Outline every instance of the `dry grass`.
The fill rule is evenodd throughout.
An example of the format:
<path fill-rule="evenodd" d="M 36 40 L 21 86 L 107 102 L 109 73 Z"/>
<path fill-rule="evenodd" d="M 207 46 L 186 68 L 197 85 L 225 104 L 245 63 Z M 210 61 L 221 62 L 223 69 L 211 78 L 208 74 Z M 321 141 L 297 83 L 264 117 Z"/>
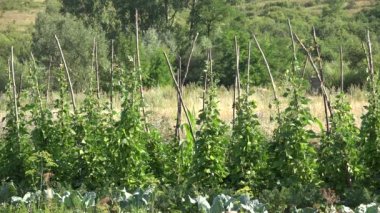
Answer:
<path fill-rule="evenodd" d="M 146 102 L 150 113 L 149 120 L 155 124 L 159 124 L 163 121 L 171 126 L 175 125 L 176 112 L 177 108 L 175 90 L 172 88 L 167 87 L 163 88 L 157 88 L 147 91 L 146 96 Z M 270 90 L 262 88 L 255 88 L 255 93 L 250 97 L 257 102 L 257 107 L 256 111 L 262 126 L 266 133 L 271 134 L 276 126 L 275 123 L 270 121 L 270 117 L 276 114 L 275 109 L 269 109 L 269 104 L 273 101 L 273 96 Z M 347 94 L 347 98 L 352 107 L 352 111 L 355 117 L 357 126 L 360 126 L 361 121 L 360 117 L 365 113 L 364 107 L 367 103 L 366 96 L 364 92 L 354 88 Z M 230 124 L 232 120 L 232 102 L 233 96 L 232 91 L 220 87 L 217 92 L 218 96 L 220 116 L 222 120 Z M 197 114 L 201 110 L 202 104 L 202 89 L 195 87 L 190 87 L 185 89 L 184 102 L 192 113 Z M 324 113 L 323 101 L 321 96 L 307 96 L 311 99 L 309 107 L 313 115 L 319 119 L 323 123 L 325 122 Z M 287 105 L 287 100 L 281 98 L 281 109 L 284 109 Z M 317 125 L 311 127 L 316 131 L 320 131 Z M 335 94 L 334 92 L 331 96 L 333 98 Z"/>
<path fill-rule="evenodd" d="M 12 11 L 6 11 L 0 14 L 0 30 L 5 30 L 10 27 L 14 27 L 19 31 L 25 31 L 26 29 L 34 24 L 36 16 L 39 11 L 39 10 L 35 9 L 34 10 L 24 11 L 10 10 Z"/>
<path fill-rule="evenodd" d="M 149 122 L 163 132 L 163 135 L 172 134 L 175 123 L 177 108 L 176 93 L 173 87 L 157 87 L 145 91 L 145 96 Z M 250 97 L 257 103 L 257 107 L 256 111 L 261 123 L 263 129 L 269 136 L 276 127 L 276 123 L 270 121 L 270 117 L 275 115 L 276 109 L 270 109 L 269 106 L 273 99 L 272 91 L 264 88 L 254 88 L 254 94 Z M 365 111 L 364 106 L 367 104 L 366 93 L 357 88 L 352 88 L 347 94 L 347 99 L 351 105 L 353 114 L 354 114 L 357 126 L 359 127 L 361 122 L 361 117 Z M 231 90 L 222 87 L 217 90 L 219 111 L 221 119 L 230 125 L 232 120 L 232 100 L 233 95 Z M 197 116 L 202 107 L 202 88 L 194 86 L 189 86 L 184 89 L 184 102 L 193 115 Z M 321 96 L 317 96 L 307 95 L 310 100 L 309 107 L 313 115 L 319 119 L 323 124 L 325 123 L 323 102 Z M 116 111 L 120 111 L 121 99 L 119 95 L 116 95 L 114 104 Z M 1 103 L 0 107 L 0 121 L 5 115 L 5 105 Z M 82 94 L 77 94 L 76 99 L 80 106 L 83 101 L 85 96 Z M 287 100 L 281 97 L 281 110 L 287 106 Z M 321 131 L 316 124 L 310 127 L 317 132 Z M 6 102 L 4 95 L 0 97 L 0 103 Z M 109 101 L 105 94 L 101 97 L 104 102 Z M 4 126 L 4 122 L 0 122 L 0 127 Z M 333 99 L 336 93 L 332 93 L 331 98 Z M 184 116 L 182 122 L 186 122 Z"/>
<path fill-rule="evenodd" d="M 3 31 L 8 29 L 9 28 L 15 29 L 18 31 L 23 32 L 25 31 L 34 25 L 37 14 L 43 10 L 45 0 L 34 0 L 31 4 L 30 8 L 14 10 L 0 11 L 0 31 Z M 8 1 L 13 1 L 11 0 L 5 0 Z"/>
<path fill-rule="evenodd" d="M 328 0 L 317 3 L 313 0 L 286 0 L 288 1 L 280 0 L 262 0 L 254 3 L 243 3 L 238 6 L 241 10 L 246 11 L 248 14 L 252 12 L 251 10 L 260 11 L 262 8 L 286 2 L 287 3 L 296 5 L 301 7 L 299 9 L 305 13 L 309 13 L 315 15 L 319 15 L 324 8 L 328 6 Z M 368 9 L 374 6 L 379 0 L 356 0 L 353 2 L 347 1 L 344 6 L 348 13 L 352 15 L 361 11 L 364 9 Z"/>

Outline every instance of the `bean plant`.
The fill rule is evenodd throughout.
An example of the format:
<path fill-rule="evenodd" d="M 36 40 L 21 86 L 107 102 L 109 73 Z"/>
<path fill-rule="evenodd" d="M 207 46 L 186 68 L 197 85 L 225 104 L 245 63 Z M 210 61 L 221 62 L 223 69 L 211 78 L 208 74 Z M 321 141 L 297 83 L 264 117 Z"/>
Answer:
<path fill-rule="evenodd" d="M 222 188 L 224 180 L 228 176 L 228 171 L 226 167 L 226 149 L 228 145 L 228 127 L 220 118 L 215 95 L 215 89 L 212 88 L 208 96 L 205 105 L 205 109 L 200 114 L 197 123 L 200 127 L 196 134 L 196 138 L 194 152 L 193 165 L 190 171 L 191 179 L 191 184 L 195 185 L 200 190 L 214 193 Z"/>
<path fill-rule="evenodd" d="M 248 95 L 246 94 L 240 98 L 237 104 L 237 115 L 232 134 L 231 142 L 229 146 L 229 159 L 228 166 L 230 174 L 231 184 L 238 189 L 248 186 L 252 187 L 253 190 L 257 192 L 261 189 L 263 189 L 268 182 L 266 177 L 268 154 L 267 152 L 268 144 L 265 136 L 261 128 L 257 115 L 255 114 L 256 104 L 255 102 L 248 99 Z"/>
<path fill-rule="evenodd" d="M 327 186 L 341 192 L 345 189 L 352 187 L 357 178 L 359 178 L 362 170 L 358 161 L 359 157 L 358 147 L 360 141 L 359 134 L 359 130 L 355 125 L 355 121 L 351 111 L 351 107 L 345 99 L 344 94 L 339 94 L 336 98 L 336 100 L 333 106 L 334 111 L 334 115 L 331 121 L 331 131 L 323 136 L 319 153 L 319 161 L 321 176 Z"/>
<path fill-rule="evenodd" d="M 317 119 L 311 115 L 311 113 L 307 105 L 309 101 L 304 95 L 301 80 L 296 77 L 290 76 L 289 79 L 291 86 L 286 89 L 285 97 L 289 97 L 290 101 L 288 106 L 278 117 L 279 126 L 274 130 L 273 141 L 270 145 L 269 151 L 271 155 L 269 159 L 272 172 L 272 177 L 275 184 L 282 186 L 291 186 L 295 184 L 305 185 L 312 184 L 310 185 L 318 184 L 319 180 L 317 172 L 317 152 L 316 145 L 312 143 L 312 140 L 317 140 L 317 136 L 315 132 L 310 129 L 311 124 L 317 123 Z"/>

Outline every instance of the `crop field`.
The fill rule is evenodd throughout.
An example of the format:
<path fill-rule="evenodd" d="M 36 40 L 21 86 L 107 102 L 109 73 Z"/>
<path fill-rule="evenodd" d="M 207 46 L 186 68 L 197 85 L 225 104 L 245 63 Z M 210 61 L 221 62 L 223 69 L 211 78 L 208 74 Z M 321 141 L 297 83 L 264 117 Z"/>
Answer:
<path fill-rule="evenodd" d="M 235 210 L 252 212 L 283 211 L 290 202 L 294 211 L 330 211 L 334 208 L 342 209 L 355 208 L 373 209 L 378 207 L 376 203 L 358 205 L 372 200 L 350 201 L 352 194 L 344 194 L 344 190 L 353 190 L 363 196 L 370 192 L 360 184 L 367 183 L 369 187 L 377 185 L 377 157 L 376 146 L 379 116 L 377 73 L 370 67 L 369 93 L 353 87 L 346 94 L 339 91 L 333 92 L 323 89 L 321 95 L 314 96 L 306 94 L 305 80 L 299 77 L 299 68 L 294 67 L 294 72 L 286 72 L 287 81 L 280 89 L 275 86 L 267 89 L 255 87 L 240 82 L 240 71 L 236 69 L 235 84 L 232 90 L 215 87 L 213 79 L 212 58 L 207 61 L 203 88 L 196 86 L 183 87 L 174 74 L 169 60 L 164 52 L 176 90 L 171 87 L 144 89 L 141 83 L 139 67 L 112 73 L 109 93 L 100 93 L 96 86 L 98 81 L 91 79 L 87 93 L 75 94 L 72 88 L 69 71 L 62 50 L 61 55 L 64 62 L 55 72 L 59 83 L 59 93 L 50 94 L 36 77 L 40 71 L 35 63 L 31 68 L 28 79 L 31 89 L 17 91 L 13 63 L 9 68 L 9 79 L 7 93 L 1 97 L 4 111 L 1 153 L 2 177 L 13 181 L 3 184 L 1 194 L 4 209 L 10 210 L 30 211 L 34 209 L 69 211 L 77 208 L 93 211 L 100 209 L 112 211 L 195 211 L 197 205 L 199 211 L 222 212 L 226 210 Z M 280 206 L 270 196 L 282 196 L 299 197 L 294 201 L 283 201 Z M 317 197 L 310 201 L 301 198 L 305 194 Z M 211 205 L 203 195 L 215 197 Z M 231 190 L 239 192 L 231 196 L 222 193 Z M 346 203 L 339 204 L 338 193 Z M 307 188 L 298 188 L 293 184 L 301 184 Z M 117 79 L 118 87 L 114 86 L 112 79 Z M 56 37 L 57 46 L 61 49 L 58 37 Z M 13 182 L 24 187 L 17 189 Z M 314 70 L 320 75 L 322 68 Z M 96 72 L 93 68 L 92 72 L 96 80 Z M 101 190 L 110 187 L 108 193 Z M 128 193 L 126 189 L 139 191 Z M 275 189 L 280 183 L 281 191 Z M 250 195 L 260 200 L 251 200 Z M 16 196 L 20 193 L 27 193 L 23 196 Z M 372 153 L 370 157 L 364 153 Z"/>
<path fill-rule="evenodd" d="M 294 0 L 238 1 L 208 0 L 183 2 L 169 1 L 144 1 L 96 0 L 66 1 L 0 0 L 0 47 L 4 47 L 0 57 L 0 212 L 191 212 L 214 213 L 239 212 L 259 213 L 278 212 L 356 212 L 365 213 L 380 212 L 380 38 L 373 29 L 380 29 L 379 4 L 375 1 L 342 1 Z"/>

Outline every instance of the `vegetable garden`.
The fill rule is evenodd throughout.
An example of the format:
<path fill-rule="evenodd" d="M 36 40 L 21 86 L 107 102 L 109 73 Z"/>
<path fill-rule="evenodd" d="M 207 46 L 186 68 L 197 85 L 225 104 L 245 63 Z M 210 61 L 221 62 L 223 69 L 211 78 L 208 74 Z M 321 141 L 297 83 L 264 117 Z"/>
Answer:
<path fill-rule="evenodd" d="M 290 102 L 284 111 L 279 108 L 279 95 L 264 51 L 253 34 L 253 40 L 260 52 L 271 79 L 274 99 L 270 107 L 274 112 L 272 117 L 277 127 L 271 136 L 264 134 L 255 110 L 256 100 L 251 100 L 250 95 L 253 91 L 248 80 L 241 79 L 238 37 L 235 38 L 236 70 L 234 90 L 233 121 L 231 125 L 222 121 L 219 116 L 216 92 L 218 71 L 213 69 L 212 49 L 208 50 L 204 77 L 203 107 L 198 116 L 191 114 L 182 99 L 186 93 L 184 85 L 191 59 L 191 54 L 185 72 L 178 67 L 179 72 L 175 75 L 170 56 L 164 54 L 178 95 L 178 119 L 172 138 L 162 138 L 159 129 L 155 129 L 146 117 L 139 51 L 138 26 L 136 32 L 136 54 L 125 68 L 115 65 L 112 47 L 111 62 L 109 101 L 99 99 L 99 77 L 97 73 L 96 44 L 94 39 L 93 65 L 88 74 L 90 80 L 83 105 L 76 104 L 70 78 L 70 62 L 66 62 L 57 36 L 56 40 L 62 59 L 61 66 L 52 68 L 47 72 L 32 58 L 28 75 L 28 83 L 32 86 L 30 90 L 17 90 L 14 73 L 13 50 L 9 61 L 9 77 L 7 93 L 7 112 L 0 142 L 0 158 L 2 187 L 0 191 L 0 211 L 56 211 L 63 212 L 80 210 L 84 211 L 165 212 L 221 212 L 233 210 L 245 212 L 331 212 L 335 210 L 343 212 L 376 212 L 380 207 L 375 203 L 380 201 L 380 97 L 378 73 L 374 70 L 370 32 L 363 47 L 367 58 L 369 102 L 360 128 L 356 127 L 343 91 L 331 102 L 328 90 L 323 83 L 323 63 L 315 33 L 309 48 L 293 31 L 289 22 L 290 36 L 294 51 L 293 65 L 286 73 L 286 91 L 283 95 Z M 305 53 L 321 83 L 321 93 L 325 103 L 326 123 L 322 123 L 312 115 L 307 107 L 308 100 L 305 95 L 307 90 L 297 58 L 298 52 Z M 48 79 L 53 75 L 59 80 L 59 96 L 51 101 L 50 82 L 41 82 L 35 76 L 42 72 L 48 73 Z M 121 95 L 122 106 L 120 111 L 115 110 L 112 104 L 116 93 Z M 317 133 L 309 128 L 314 124 L 320 126 L 321 131 Z M 197 37 L 192 41 L 192 51 L 196 47 Z M 250 53 L 252 44 L 248 48 Z"/>

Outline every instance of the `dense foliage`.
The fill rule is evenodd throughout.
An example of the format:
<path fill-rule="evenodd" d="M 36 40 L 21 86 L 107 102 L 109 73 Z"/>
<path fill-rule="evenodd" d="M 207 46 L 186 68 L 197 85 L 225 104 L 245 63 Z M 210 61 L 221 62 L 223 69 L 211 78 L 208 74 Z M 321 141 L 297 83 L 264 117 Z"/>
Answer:
<path fill-rule="evenodd" d="M 57 56 L 54 43 L 54 33 L 60 37 L 70 60 L 69 68 L 76 71 L 73 77 L 75 89 L 83 91 L 87 81 L 85 69 L 91 66 L 91 53 L 94 38 L 97 38 L 102 89 L 107 91 L 107 84 L 110 58 L 110 40 L 114 40 L 116 45 L 115 53 L 120 64 L 127 65 L 130 60 L 124 56 L 134 54 L 135 20 L 135 9 L 139 10 L 139 19 L 142 41 L 142 68 L 145 78 L 145 85 L 150 86 L 170 84 L 170 77 L 165 70 L 165 60 L 159 52 L 163 50 L 170 51 L 176 58 L 176 66 L 180 60 L 179 56 L 188 56 L 190 40 L 199 32 L 199 50 L 193 54 L 193 62 L 187 82 L 201 83 L 199 68 L 203 66 L 203 52 L 211 46 L 215 47 L 215 65 L 220 71 L 220 85 L 232 86 L 234 59 L 230 56 L 234 54 L 233 48 L 229 48 L 233 43 L 232 37 L 238 34 L 241 43 L 249 41 L 250 34 L 255 33 L 260 38 L 262 45 L 267 51 L 267 56 L 275 77 L 280 76 L 290 64 L 291 52 L 287 40 L 287 19 L 291 20 L 294 30 L 301 35 L 309 34 L 311 26 L 315 26 L 320 40 L 319 43 L 322 49 L 322 58 L 325 62 L 325 80 L 328 85 L 338 87 L 340 76 L 334 71 L 338 68 L 339 48 L 343 45 L 346 88 L 352 85 L 364 85 L 366 81 L 361 74 L 367 63 L 360 43 L 365 37 L 364 31 L 369 28 L 375 32 L 379 27 L 379 4 L 368 7 L 360 7 L 361 3 L 353 1 L 330 1 L 316 0 L 285 2 L 237 1 L 223 0 L 206 0 L 196 1 L 160 0 L 154 1 L 86 0 L 82 1 L 64 0 L 49 0 L 44 4 L 46 9 L 37 16 L 34 29 L 30 28 L 26 33 L 21 33 L 15 28 L 9 27 L 0 35 L 0 48 L 9 50 L 13 44 L 19 57 L 17 61 L 24 64 L 31 50 L 45 67 L 49 66 L 50 57 Z M 258 75 L 251 76 L 251 82 L 262 85 L 269 83 L 263 63 L 251 63 Z M 28 0 L 19 0 L 11 2 L 22 2 L 22 8 L 32 6 L 33 2 Z M 6 54 L 1 53 L 0 65 L 7 66 Z M 306 66 L 306 77 L 313 76 L 311 66 Z M 304 55 L 297 55 L 302 68 L 305 61 Z M 0 80 L 0 90 L 5 92 L 5 80 Z M 5 11 L 15 9 L 13 5 L 1 7 Z M 373 41 L 374 45 L 378 45 L 380 37 L 376 36 Z M 247 51 L 241 51 L 242 58 L 247 58 Z M 0 76 L 6 77 L 6 71 L 1 69 Z M 17 72 L 28 72 L 25 66 Z M 246 60 L 241 60 L 241 67 L 246 66 Z M 14 5 L 9 1 L 5 1 L 0 4 Z M 380 55 L 374 51 L 374 58 L 379 59 Z M 259 61 L 259 58 L 253 55 L 252 61 Z M 42 72 L 39 78 L 45 78 Z M 60 63 L 57 59 L 53 63 Z"/>
<path fill-rule="evenodd" d="M 294 56 L 289 49 L 290 43 L 289 35 L 282 9 L 265 8 L 253 18 L 258 22 L 254 29 L 261 32 L 260 42 L 272 66 L 264 67 L 259 51 L 254 49 L 251 63 L 240 63 L 258 70 L 251 78 L 241 72 L 243 81 L 257 84 L 269 81 L 265 68 L 275 69 L 274 78 L 285 75 L 280 71 L 288 69 L 282 83 L 286 89 L 282 99 L 275 99 L 274 104 L 279 108 L 279 101 L 287 100 L 285 109 L 278 108 L 273 120 L 276 127 L 272 135 L 265 135 L 255 111 L 255 100 L 251 100 L 249 89 L 236 98 L 236 115 L 232 127 L 220 118 L 215 88 L 218 81 L 222 84 L 240 86 L 239 72 L 234 55 L 236 50 L 244 60 L 249 54 L 247 48 L 238 47 L 234 50 L 234 34 L 243 45 L 252 39 L 242 26 L 246 20 L 236 9 L 240 1 L 207 0 L 178 5 L 173 1 L 139 2 L 143 36 L 139 43 L 132 29 L 135 4 L 131 3 L 121 5 L 123 1 L 62 1 L 62 5 L 52 0 L 47 2 L 49 11 L 38 16 L 32 46 L 37 60 L 21 49 L 15 50 L 16 62 L 10 64 L 6 87 L 6 107 L 5 126 L 0 135 L 0 179 L 2 183 L 0 202 L 7 210 L 28 209 L 95 209 L 96 200 L 111 210 L 115 207 L 128 211 L 143 209 L 150 212 L 154 209 L 189 212 L 199 211 L 216 212 L 235 210 L 254 212 L 311 211 L 316 209 L 296 209 L 313 207 L 320 211 L 330 211 L 337 203 L 355 207 L 362 203 L 378 202 L 380 187 L 379 174 L 380 150 L 380 120 L 378 72 L 369 81 L 357 82 L 367 84 L 370 89 L 368 106 L 360 129 L 355 126 L 350 107 L 343 94 L 338 95 L 332 105 L 332 113 L 327 115 L 331 128 L 325 130 L 321 122 L 313 116 L 307 106 L 310 100 L 306 97 L 306 84 L 296 60 L 305 57 L 296 47 Z M 204 105 L 197 119 L 183 106 L 188 122 L 181 125 L 182 133 L 179 137 L 166 136 L 147 121 L 143 94 L 145 85 L 169 84 L 171 79 L 162 54 L 163 49 L 171 51 L 168 63 L 171 71 L 170 61 L 181 62 L 177 54 L 189 56 L 188 37 L 193 38 L 195 32 L 200 32 L 199 47 L 194 53 L 191 79 L 205 80 Z M 321 38 L 322 56 L 311 63 L 325 61 L 315 72 L 337 70 L 332 66 L 337 56 L 328 42 L 334 43 L 338 37 L 355 52 L 363 39 L 355 34 L 361 31 L 345 23 L 328 21 L 342 12 L 342 1 L 334 1 L 322 13 L 322 19 L 328 22 L 316 29 Z M 347 56 L 351 74 L 368 69 L 366 60 L 371 60 L 370 53 L 364 51 L 356 57 Z M 120 111 L 113 108 L 112 95 L 109 102 L 97 98 L 97 85 L 100 81 L 104 91 L 120 96 L 122 102 Z M 76 89 L 85 93 L 84 104 L 78 107 L 73 100 L 69 102 L 70 72 Z M 185 12 L 190 7 L 188 22 L 172 32 L 165 31 L 177 24 L 167 17 Z M 45 78 L 47 69 L 51 71 L 55 89 L 59 95 L 51 100 Z M 15 64 L 17 70 L 28 70 L 23 79 L 26 86 L 19 88 L 13 70 Z M 60 37 L 69 68 L 65 65 L 53 35 Z M 99 54 L 101 82 L 96 75 L 94 51 Z M 294 14 L 296 30 L 308 27 L 306 23 L 298 23 L 301 14 Z M 227 17 L 214 14 L 206 8 L 216 5 Z M 266 21 L 273 21 L 273 29 L 265 30 Z M 202 54 L 205 49 L 210 50 L 206 64 Z M 150 13 L 160 3 L 160 14 Z M 316 132 L 310 127 L 316 123 L 322 131 Z M 369 209 L 379 207 L 374 203 L 362 206 Z M 342 37 L 332 34 L 338 26 Z M 106 39 L 113 39 L 115 46 L 109 46 Z M 126 32 L 116 30 L 121 26 L 126 26 Z M 97 193 L 105 196 L 106 200 L 95 197 Z M 342 16 L 342 22 L 355 18 Z M 211 206 L 206 195 L 214 198 Z M 285 3 L 283 9 L 290 9 L 289 5 Z M 41 206 L 44 198 L 47 206 Z M 114 47 L 116 54 L 109 53 Z M 212 60 L 211 51 L 216 53 Z M 136 191 L 133 195 L 126 191 Z M 250 196 L 260 200 L 250 200 Z M 138 52 L 141 48 L 141 60 Z M 235 194 L 230 196 L 221 193 Z"/>

